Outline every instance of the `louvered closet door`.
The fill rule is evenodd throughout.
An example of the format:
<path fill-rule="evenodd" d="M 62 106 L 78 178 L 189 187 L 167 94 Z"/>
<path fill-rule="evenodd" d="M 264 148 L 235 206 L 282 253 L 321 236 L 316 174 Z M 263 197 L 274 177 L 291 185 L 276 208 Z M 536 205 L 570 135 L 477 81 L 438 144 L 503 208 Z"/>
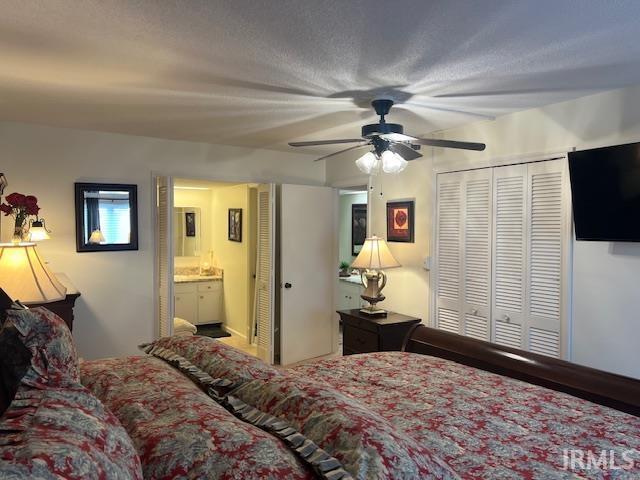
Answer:
<path fill-rule="evenodd" d="M 493 237 L 493 293 L 492 306 L 493 332 L 492 339 L 495 343 L 520 349 L 525 348 L 524 335 L 526 306 L 526 274 L 527 264 L 526 260 L 527 218 L 527 164 L 494 168 L 493 175 L 494 180 L 493 191 L 494 214 Z"/>
<path fill-rule="evenodd" d="M 527 289 L 529 293 L 527 301 L 527 350 L 537 353 L 555 357 L 566 357 L 566 348 L 561 340 L 568 338 L 568 332 L 563 332 L 567 294 L 563 273 L 567 271 L 565 267 L 569 250 L 570 229 L 567 163 L 566 159 L 528 164 L 529 217 L 529 230 L 527 250 L 528 262 Z"/>
<path fill-rule="evenodd" d="M 156 337 L 163 337 L 173 335 L 174 302 L 173 261 L 174 261 L 172 240 L 173 222 L 173 178 L 160 176 L 155 178 L 156 184 L 155 246 L 156 266 L 156 318 L 157 322 Z"/>
<path fill-rule="evenodd" d="M 463 333 L 461 317 L 462 311 L 461 251 L 462 245 L 462 182 L 465 172 L 438 175 L 437 179 L 436 248 L 436 292 L 435 319 L 436 327 L 454 333 Z"/>
<path fill-rule="evenodd" d="M 481 340 L 490 341 L 491 275 L 492 200 L 492 169 L 482 169 L 465 172 L 462 183 L 462 202 L 463 206 L 462 223 L 462 272 L 463 276 L 462 293 L 462 334 Z"/>
<path fill-rule="evenodd" d="M 258 357 L 269 363 L 274 363 L 274 282 L 275 248 L 274 228 L 275 224 L 275 185 L 268 184 L 258 186 L 258 212 L 257 219 L 258 223 L 257 254 L 256 289 L 256 316 Z"/>

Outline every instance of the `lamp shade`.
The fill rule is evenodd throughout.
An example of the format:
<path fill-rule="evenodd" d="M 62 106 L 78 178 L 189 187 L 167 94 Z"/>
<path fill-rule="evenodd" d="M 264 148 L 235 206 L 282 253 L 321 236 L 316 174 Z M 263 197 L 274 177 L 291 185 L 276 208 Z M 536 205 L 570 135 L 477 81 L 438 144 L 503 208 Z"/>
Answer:
<path fill-rule="evenodd" d="M 352 268 L 361 269 L 384 269 L 397 267 L 401 266 L 393 256 L 390 251 L 388 245 L 384 239 L 373 236 L 374 237 L 367 238 L 360 252 L 351 266 Z"/>
<path fill-rule="evenodd" d="M 92 232 L 88 241 L 91 244 L 99 244 L 105 242 L 105 238 L 101 230 L 97 229 Z"/>
<path fill-rule="evenodd" d="M 29 240 L 32 242 L 36 242 L 50 239 L 49 233 L 47 231 L 42 222 L 38 221 L 34 221 L 29 229 Z"/>
<path fill-rule="evenodd" d="M 46 303 L 61 300 L 66 297 L 66 288 L 49 269 L 39 255 L 35 243 L 18 243 L 16 244 L 0 244 L 0 286 L 13 300 L 19 300 L 25 304 Z"/>

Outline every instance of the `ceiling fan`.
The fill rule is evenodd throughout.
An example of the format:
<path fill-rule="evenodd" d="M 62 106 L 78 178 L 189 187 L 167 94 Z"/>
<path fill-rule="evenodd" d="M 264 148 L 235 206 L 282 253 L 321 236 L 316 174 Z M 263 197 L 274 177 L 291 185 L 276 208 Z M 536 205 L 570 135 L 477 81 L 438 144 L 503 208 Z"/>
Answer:
<path fill-rule="evenodd" d="M 381 168 L 386 173 L 398 173 L 405 169 L 408 161 L 414 160 L 422 156 L 418 151 L 422 145 L 438 147 L 481 151 L 485 149 L 485 144 L 479 143 L 421 138 L 404 134 L 402 124 L 388 123 L 384 119 L 395 102 L 390 99 L 382 98 L 373 100 L 371 104 L 380 119 L 379 123 L 364 125 L 362 129 L 361 138 L 292 142 L 288 144 L 293 147 L 302 147 L 338 144 L 359 143 L 357 145 L 320 157 L 316 161 L 332 157 L 350 151 L 361 149 L 370 149 L 364 155 L 356 160 L 356 164 L 361 171 L 368 174 L 377 174 Z"/>

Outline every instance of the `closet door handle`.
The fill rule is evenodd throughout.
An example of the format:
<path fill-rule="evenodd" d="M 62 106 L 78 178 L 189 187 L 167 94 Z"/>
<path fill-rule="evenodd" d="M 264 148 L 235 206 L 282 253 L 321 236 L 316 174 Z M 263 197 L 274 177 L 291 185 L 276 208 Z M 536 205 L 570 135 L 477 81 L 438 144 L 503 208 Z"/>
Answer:
<path fill-rule="evenodd" d="M 285 290 L 286 289 L 288 289 L 292 288 L 292 284 L 288 282 L 287 281 L 284 285 Z"/>

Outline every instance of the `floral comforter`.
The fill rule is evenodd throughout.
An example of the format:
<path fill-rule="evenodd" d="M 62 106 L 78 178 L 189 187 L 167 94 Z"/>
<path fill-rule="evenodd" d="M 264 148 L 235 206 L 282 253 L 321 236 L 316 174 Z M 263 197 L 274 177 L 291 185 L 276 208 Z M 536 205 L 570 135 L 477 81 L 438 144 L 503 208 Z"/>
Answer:
<path fill-rule="evenodd" d="M 329 386 L 361 403 L 449 464 L 464 479 L 556 479 L 597 478 L 640 479 L 640 419 L 629 415 L 557 392 L 434 357 L 400 352 L 384 352 L 331 359 L 292 368 L 290 374 L 310 379 Z"/>

